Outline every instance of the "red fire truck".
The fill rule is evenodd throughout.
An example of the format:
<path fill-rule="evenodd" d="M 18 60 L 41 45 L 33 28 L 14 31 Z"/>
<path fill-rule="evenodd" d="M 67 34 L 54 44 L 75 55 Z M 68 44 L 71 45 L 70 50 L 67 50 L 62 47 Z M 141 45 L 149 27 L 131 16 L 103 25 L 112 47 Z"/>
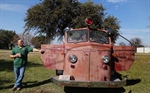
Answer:
<path fill-rule="evenodd" d="M 122 76 L 118 74 L 118 71 L 124 71 L 129 70 L 130 67 L 134 61 L 135 51 L 135 47 L 133 46 L 118 46 L 114 45 L 111 39 L 111 32 L 107 31 L 108 30 L 96 29 L 91 29 L 89 25 L 92 24 L 92 20 L 89 18 L 85 20 L 88 25 L 86 28 L 81 28 L 73 29 L 69 28 L 65 33 L 64 43 L 62 44 L 45 44 L 41 45 L 41 49 L 45 52 L 41 54 L 41 58 L 45 67 L 49 69 L 53 69 L 56 70 L 56 76 L 52 77 L 53 84 L 54 83 L 60 85 L 66 86 L 81 87 L 89 87 L 110 88 L 117 88 L 125 86 L 127 78 L 120 77 Z M 127 40 L 127 39 L 123 37 L 123 38 Z"/>

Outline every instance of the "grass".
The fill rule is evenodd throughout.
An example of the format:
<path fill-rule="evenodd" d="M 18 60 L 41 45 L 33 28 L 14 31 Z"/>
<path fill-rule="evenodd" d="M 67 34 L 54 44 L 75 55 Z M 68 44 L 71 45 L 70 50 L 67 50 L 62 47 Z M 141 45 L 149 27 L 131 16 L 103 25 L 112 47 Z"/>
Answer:
<path fill-rule="evenodd" d="M 43 65 L 41 60 L 40 59 L 40 53 L 36 52 L 32 52 L 34 53 L 29 53 L 28 58 L 29 56 L 28 61 L 30 62 L 28 62 L 25 74 L 23 81 L 23 86 L 24 88 L 18 93 L 63 93 L 63 87 L 58 86 L 52 83 L 51 82 L 50 78 L 53 76 L 55 76 L 55 71 L 53 70 L 46 69 Z M 15 81 L 15 79 L 13 69 L 13 59 L 9 58 L 9 57 L 11 51 L 4 50 L 0 50 L 0 93 L 11 93 L 10 89 L 12 88 Z"/>
<path fill-rule="evenodd" d="M 140 80 L 140 82 L 134 85 L 128 86 L 125 87 L 126 90 L 132 90 L 133 92 L 134 93 L 149 93 L 150 89 L 150 82 L 149 84 L 150 80 L 150 54 L 136 54 L 136 59 L 134 63 L 131 67 L 129 71 L 124 72 L 120 72 L 124 75 L 128 75 L 128 79 Z"/>
<path fill-rule="evenodd" d="M 16 91 L 15 93 L 65 93 L 64 91 L 64 87 L 53 84 L 50 79 L 53 76 L 55 76 L 55 71 L 53 70 L 46 69 L 43 65 L 41 60 L 40 59 L 40 53 L 34 52 L 33 53 L 29 53 L 29 57 L 28 61 L 29 61 L 26 69 L 25 76 L 23 80 L 23 89 L 19 92 Z M 149 93 L 150 89 L 149 87 L 150 85 L 150 54 L 136 54 L 136 59 L 133 65 L 131 66 L 130 70 L 124 72 L 120 72 L 122 75 L 127 76 L 128 76 L 129 81 L 127 82 L 127 86 L 126 86 L 122 88 L 126 91 L 124 92 L 127 93 L 131 90 L 132 90 L 132 93 Z M 0 93 L 11 93 L 10 88 L 12 88 L 15 81 L 15 79 L 13 69 L 13 59 L 9 58 L 10 50 L 0 50 Z M 94 92 L 87 92 L 90 93 L 96 93 Z M 79 93 L 78 91 L 77 93 Z"/>

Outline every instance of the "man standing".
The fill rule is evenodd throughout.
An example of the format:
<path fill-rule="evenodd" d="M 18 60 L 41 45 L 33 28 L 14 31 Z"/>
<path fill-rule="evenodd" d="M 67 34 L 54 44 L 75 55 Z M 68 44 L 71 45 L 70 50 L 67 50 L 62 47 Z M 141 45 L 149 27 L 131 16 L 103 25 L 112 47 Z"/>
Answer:
<path fill-rule="evenodd" d="M 19 39 L 17 43 L 19 45 L 12 49 L 12 51 L 10 57 L 13 58 L 14 58 L 14 64 L 13 62 L 14 66 L 14 71 L 16 80 L 14 86 L 11 90 L 14 90 L 12 91 L 16 90 L 20 90 L 21 88 L 22 82 L 24 75 L 26 67 L 28 57 L 28 53 L 34 51 L 39 51 L 40 53 L 40 50 L 33 48 L 32 48 L 28 46 L 24 46 L 23 44 L 23 40 L 21 39 Z"/>

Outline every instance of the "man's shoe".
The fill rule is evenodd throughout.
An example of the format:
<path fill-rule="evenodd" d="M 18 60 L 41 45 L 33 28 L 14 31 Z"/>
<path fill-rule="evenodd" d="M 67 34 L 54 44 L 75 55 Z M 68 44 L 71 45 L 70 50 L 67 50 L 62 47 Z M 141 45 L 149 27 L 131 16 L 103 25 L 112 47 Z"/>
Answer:
<path fill-rule="evenodd" d="M 19 87 L 18 86 L 16 90 L 18 90 L 18 91 L 22 89 Z"/>
<path fill-rule="evenodd" d="M 10 89 L 12 90 L 13 91 L 14 91 L 18 88 L 14 87 Z"/>

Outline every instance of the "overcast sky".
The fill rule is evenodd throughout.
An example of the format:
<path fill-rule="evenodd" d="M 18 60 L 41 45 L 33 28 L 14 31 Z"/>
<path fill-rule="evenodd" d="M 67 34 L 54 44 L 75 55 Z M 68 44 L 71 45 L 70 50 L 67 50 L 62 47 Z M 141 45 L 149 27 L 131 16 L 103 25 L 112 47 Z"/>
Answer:
<path fill-rule="evenodd" d="M 150 26 L 150 0 L 90 0 L 92 1 L 96 4 L 98 4 L 102 3 L 106 10 L 105 12 L 109 14 L 107 15 L 112 15 L 116 17 L 120 22 L 121 29 L 120 30 L 121 34 L 129 39 L 137 37 L 141 38 L 144 45 L 149 45 L 150 43 L 150 28 L 147 26 Z M 26 16 L 26 14 L 25 14 L 28 8 L 37 4 L 38 3 L 42 2 L 42 0 L 0 0 L 0 29 L 11 30 L 16 31 L 18 34 L 23 32 L 25 23 L 23 20 Z M 83 3 L 89 0 L 78 0 Z"/>

